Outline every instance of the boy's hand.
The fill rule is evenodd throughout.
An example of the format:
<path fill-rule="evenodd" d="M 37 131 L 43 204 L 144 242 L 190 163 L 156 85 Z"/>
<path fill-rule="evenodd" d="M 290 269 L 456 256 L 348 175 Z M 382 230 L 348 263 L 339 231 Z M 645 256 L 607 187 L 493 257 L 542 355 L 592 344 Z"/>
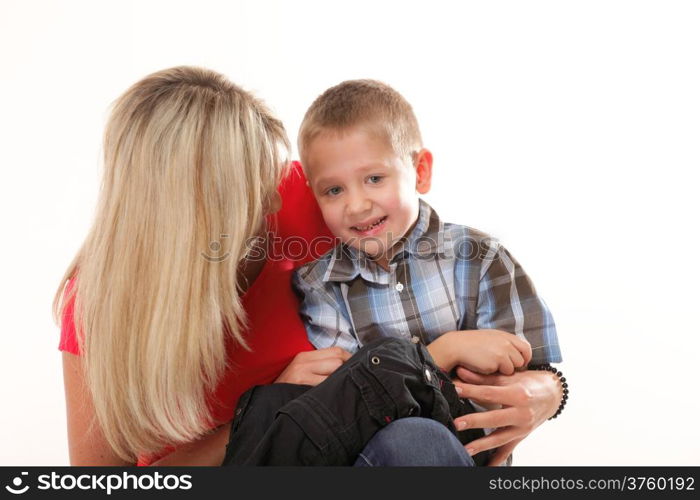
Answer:
<path fill-rule="evenodd" d="M 469 331 L 454 332 L 462 335 L 458 339 L 458 343 L 455 347 L 455 364 L 460 365 L 478 373 L 485 374 L 499 373 L 507 375 L 513 374 L 516 369 L 526 367 L 532 356 L 530 344 L 526 341 L 510 333 L 497 330 L 473 330 Z"/>

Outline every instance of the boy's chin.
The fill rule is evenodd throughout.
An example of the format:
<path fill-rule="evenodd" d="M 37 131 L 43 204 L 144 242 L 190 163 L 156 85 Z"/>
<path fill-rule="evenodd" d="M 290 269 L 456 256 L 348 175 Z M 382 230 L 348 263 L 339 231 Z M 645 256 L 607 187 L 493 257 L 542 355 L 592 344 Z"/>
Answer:
<path fill-rule="evenodd" d="M 384 248 L 375 244 L 368 244 L 364 245 L 360 244 L 361 245 L 351 245 L 362 252 L 368 257 L 373 260 L 377 260 L 382 256 L 384 252 Z"/>

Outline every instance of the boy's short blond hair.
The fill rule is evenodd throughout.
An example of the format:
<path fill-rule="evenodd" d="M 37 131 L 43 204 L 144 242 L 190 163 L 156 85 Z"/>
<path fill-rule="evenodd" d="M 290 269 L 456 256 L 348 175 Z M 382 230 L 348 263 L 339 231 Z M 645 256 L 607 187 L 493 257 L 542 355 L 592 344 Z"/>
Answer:
<path fill-rule="evenodd" d="M 305 154 L 312 141 L 324 132 L 341 133 L 358 126 L 366 127 L 369 132 L 383 135 L 398 156 L 410 158 L 422 148 L 422 140 L 416 117 L 411 106 L 401 94 L 388 85 L 375 80 L 363 79 L 345 81 L 328 89 L 313 102 L 307 111 L 300 127 L 298 138 L 298 147 L 302 163 L 306 161 Z"/>

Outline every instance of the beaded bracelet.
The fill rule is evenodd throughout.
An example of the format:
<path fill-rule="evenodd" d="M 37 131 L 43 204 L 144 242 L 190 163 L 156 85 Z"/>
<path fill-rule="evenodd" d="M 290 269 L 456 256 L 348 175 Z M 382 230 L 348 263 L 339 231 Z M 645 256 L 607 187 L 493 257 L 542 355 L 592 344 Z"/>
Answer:
<path fill-rule="evenodd" d="M 550 420 L 556 418 L 561 414 L 567 402 L 569 393 L 568 384 L 565 377 L 562 376 L 562 372 L 558 370 L 550 364 L 547 363 L 545 364 L 536 365 L 530 368 L 534 370 L 545 370 L 551 372 L 558 377 L 563 389 L 563 394 L 561 402 L 555 414 L 547 419 Z"/>

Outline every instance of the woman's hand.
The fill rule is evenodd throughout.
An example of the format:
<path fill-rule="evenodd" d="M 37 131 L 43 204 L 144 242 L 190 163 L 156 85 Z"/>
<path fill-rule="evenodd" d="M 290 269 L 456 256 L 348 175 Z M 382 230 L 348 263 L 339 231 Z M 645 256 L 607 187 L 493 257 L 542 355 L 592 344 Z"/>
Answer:
<path fill-rule="evenodd" d="M 322 382 L 332 373 L 351 357 L 350 353 L 338 347 L 331 347 L 317 350 L 298 353 L 275 381 L 275 383 L 289 383 L 315 386 Z"/>
<path fill-rule="evenodd" d="M 480 404 L 500 404 L 503 408 L 484 412 L 474 413 L 455 419 L 455 425 L 459 431 L 468 428 L 496 428 L 492 434 L 468 443 L 465 447 L 471 455 L 487 450 L 497 448 L 496 452 L 490 460 L 488 465 L 499 465 L 504 462 L 518 444 L 536 428 L 555 413 L 561 401 L 563 390 L 556 376 L 549 371 L 529 371 L 517 372 L 511 375 L 480 375 L 460 367 L 457 371 L 458 380 L 454 381 L 460 397 L 470 399 Z"/>

